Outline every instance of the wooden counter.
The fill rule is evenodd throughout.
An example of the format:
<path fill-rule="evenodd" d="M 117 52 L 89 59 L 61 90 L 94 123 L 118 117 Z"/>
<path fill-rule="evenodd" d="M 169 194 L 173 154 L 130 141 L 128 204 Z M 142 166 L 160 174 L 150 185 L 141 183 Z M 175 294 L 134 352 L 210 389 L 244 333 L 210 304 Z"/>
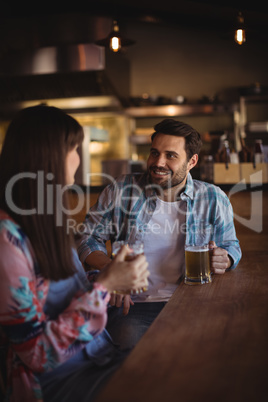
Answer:
<path fill-rule="evenodd" d="M 213 275 L 213 283 L 200 286 L 191 286 L 181 283 L 166 306 L 120 368 L 114 375 L 99 396 L 96 402 L 167 402 L 171 401 L 188 402 L 266 402 L 268 395 L 268 245 L 267 230 L 268 226 L 267 199 L 267 193 L 261 194 L 262 206 L 251 211 L 252 193 L 234 195 L 232 200 L 235 212 L 250 220 L 252 214 L 257 218 L 262 214 L 262 229 L 259 233 L 236 221 L 237 234 L 240 241 L 243 254 L 242 260 L 236 269 L 222 275 Z"/>

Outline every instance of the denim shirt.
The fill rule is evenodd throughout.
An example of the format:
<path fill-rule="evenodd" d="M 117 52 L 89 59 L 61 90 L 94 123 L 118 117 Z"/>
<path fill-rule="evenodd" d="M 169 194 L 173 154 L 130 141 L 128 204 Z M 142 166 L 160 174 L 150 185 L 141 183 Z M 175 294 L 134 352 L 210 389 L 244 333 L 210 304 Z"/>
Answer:
<path fill-rule="evenodd" d="M 88 280 L 85 272 L 75 250 L 73 250 L 73 257 L 74 265 L 78 271 L 74 275 L 66 279 L 63 279 L 59 281 L 50 281 L 49 288 L 45 304 L 43 308 L 45 314 L 51 319 L 56 319 L 60 313 L 66 309 L 69 305 L 72 299 L 80 290 L 84 292 L 92 290 L 92 285 Z"/>
<path fill-rule="evenodd" d="M 84 230 L 76 235 L 79 258 L 83 262 L 90 253 L 97 250 L 107 253 L 105 242 L 110 241 L 123 240 L 131 242 L 137 240 L 142 241 L 146 232 L 146 228 L 155 210 L 157 195 L 154 186 L 148 182 L 147 174 L 123 175 L 115 180 L 102 191 L 96 204 L 89 210 L 84 222 Z M 234 226 L 232 206 L 227 196 L 218 186 L 197 180 L 193 180 L 190 173 L 188 173 L 186 186 L 178 198 L 187 203 L 186 214 L 186 244 L 194 244 L 203 230 L 206 232 L 204 242 L 208 243 L 210 240 L 214 240 L 217 246 L 226 249 L 233 262 L 231 268 L 235 268 L 241 258 L 241 251 Z"/>

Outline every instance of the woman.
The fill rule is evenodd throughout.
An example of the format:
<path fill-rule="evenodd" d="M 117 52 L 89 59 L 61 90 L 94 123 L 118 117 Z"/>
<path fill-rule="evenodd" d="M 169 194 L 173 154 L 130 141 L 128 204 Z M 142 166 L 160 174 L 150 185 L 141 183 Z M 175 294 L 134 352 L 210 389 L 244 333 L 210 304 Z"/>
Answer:
<path fill-rule="evenodd" d="M 7 387 L 5 395 L 7 401 L 73 401 L 75 397 L 80 401 L 91 401 L 104 380 L 113 372 L 123 358 L 105 330 L 107 305 L 112 291 L 117 288 L 126 289 L 147 286 L 147 263 L 143 255 L 131 262 L 123 261 L 128 250 L 124 247 L 111 264 L 103 271 L 92 276 L 88 279 L 75 252 L 73 237 L 67 230 L 67 216 L 64 212 L 68 207 L 67 193 L 63 188 L 74 183 L 74 176 L 79 164 L 77 148 L 83 139 L 83 130 L 77 121 L 57 108 L 39 105 L 22 110 L 12 122 L 8 128 L 0 160 L 0 327 L 7 351 Z"/>

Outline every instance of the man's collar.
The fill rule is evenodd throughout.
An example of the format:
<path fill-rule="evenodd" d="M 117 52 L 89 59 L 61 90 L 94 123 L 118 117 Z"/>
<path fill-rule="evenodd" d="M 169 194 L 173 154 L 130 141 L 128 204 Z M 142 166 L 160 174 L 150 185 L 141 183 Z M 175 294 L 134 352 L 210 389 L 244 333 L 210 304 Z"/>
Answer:
<path fill-rule="evenodd" d="M 194 186 L 192 177 L 190 173 L 188 173 L 187 177 L 185 190 L 180 194 L 183 195 L 184 195 L 192 199 L 194 198 Z"/>

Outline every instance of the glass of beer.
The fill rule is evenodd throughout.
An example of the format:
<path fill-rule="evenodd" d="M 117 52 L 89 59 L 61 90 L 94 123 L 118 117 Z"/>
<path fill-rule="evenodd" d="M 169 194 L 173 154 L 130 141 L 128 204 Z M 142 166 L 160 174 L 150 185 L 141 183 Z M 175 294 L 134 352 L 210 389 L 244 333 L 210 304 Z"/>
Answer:
<path fill-rule="evenodd" d="M 185 245 L 185 277 L 184 282 L 189 285 L 196 285 L 209 283 L 213 280 L 211 278 L 210 261 L 209 248 L 208 243 L 204 245 Z"/>
<path fill-rule="evenodd" d="M 121 249 L 123 245 L 127 245 L 129 249 L 129 251 L 125 257 L 125 261 L 130 261 L 134 259 L 139 255 L 144 253 L 144 245 L 141 241 L 137 241 L 133 243 L 129 243 L 124 241 L 117 241 L 112 244 L 112 258 L 114 258 L 120 250 Z M 148 290 L 144 287 L 139 289 L 135 289 L 121 290 L 121 289 L 112 291 L 115 294 L 132 294 L 130 295 L 137 294 L 141 293 Z"/>

